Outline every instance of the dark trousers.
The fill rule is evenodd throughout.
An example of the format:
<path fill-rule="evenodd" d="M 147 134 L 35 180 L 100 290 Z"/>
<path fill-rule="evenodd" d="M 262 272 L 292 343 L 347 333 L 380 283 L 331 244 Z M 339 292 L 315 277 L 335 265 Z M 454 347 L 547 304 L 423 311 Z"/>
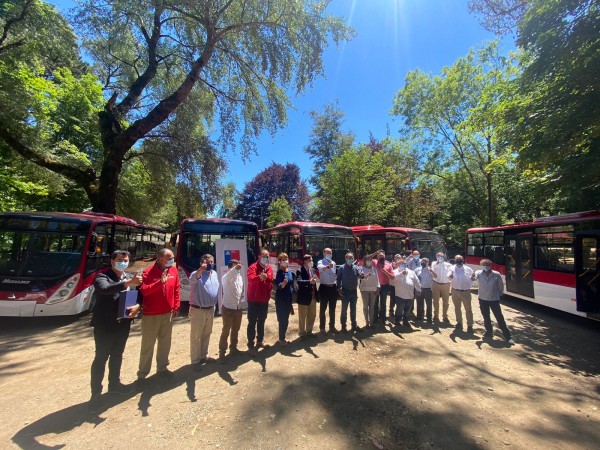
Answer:
<path fill-rule="evenodd" d="M 376 302 L 374 309 L 374 316 L 373 323 L 377 323 L 380 318 L 381 322 L 385 321 L 387 310 L 387 298 L 391 292 L 392 286 L 388 284 L 380 286 L 379 297 Z M 393 303 L 393 295 L 390 299 L 390 304 Z"/>
<path fill-rule="evenodd" d="M 285 338 L 289 323 L 289 317 L 291 312 L 292 306 L 292 299 L 280 298 L 282 299 L 276 299 L 275 303 L 276 309 L 276 313 L 278 322 L 279 340 L 283 341 Z"/>
<path fill-rule="evenodd" d="M 410 314 L 413 302 L 413 299 L 403 299 L 399 297 L 395 297 L 395 303 L 396 307 L 395 316 L 395 321 L 398 326 L 401 322 L 405 325 L 409 324 L 408 323 Z"/>
<path fill-rule="evenodd" d="M 502 330 L 504 338 L 508 341 L 511 337 L 510 331 L 507 326 L 501 310 L 500 301 L 488 301 L 479 299 L 480 310 L 484 320 L 484 326 L 487 333 L 492 333 L 493 331 L 490 314 L 490 310 L 492 311 L 500 329 Z"/>
<path fill-rule="evenodd" d="M 395 303 L 395 287 L 391 285 L 390 286 L 390 298 L 389 315 L 390 317 L 394 317 Z"/>
<path fill-rule="evenodd" d="M 426 316 L 428 320 L 432 319 L 432 288 L 422 288 L 421 293 L 416 297 L 417 307 L 417 319 L 423 320 L 425 316 L 425 308 L 426 310 Z"/>
<path fill-rule="evenodd" d="M 91 389 L 92 395 L 99 395 L 102 391 L 102 382 L 104 377 L 106 364 L 108 360 L 109 374 L 109 387 L 120 383 L 120 374 L 123 355 L 130 330 L 130 321 L 126 321 L 110 331 L 94 326 L 95 356 L 91 368 Z"/>
<path fill-rule="evenodd" d="M 342 299 L 342 307 L 340 319 L 342 329 L 346 329 L 347 319 L 347 314 L 348 306 L 350 306 L 350 317 L 352 328 L 356 328 L 357 326 L 356 316 L 357 296 L 357 290 L 355 289 L 348 290 L 344 289 Z"/>
<path fill-rule="evenodd" d="M 261 303 L 257 302 L 248 301 L 248 322 L 247 331 L 248 347 L 251 348 L 255 346 L 255 338 L 257 338 L 257 343 L 261 344 L 264 340 L 264 325 L 267 317 L 268 309 L 268 302 Z"/>
<path fill-rule="evenodd" d="M 326 326 L 326 312 L 329 306 L 329 328 L 335 328 L 335 313 L 337 298 L 338 295 L 336 286 L 328 286 L 320 285 L 319 289 L 320 309 L 320 330 L 325 330 Z"/>

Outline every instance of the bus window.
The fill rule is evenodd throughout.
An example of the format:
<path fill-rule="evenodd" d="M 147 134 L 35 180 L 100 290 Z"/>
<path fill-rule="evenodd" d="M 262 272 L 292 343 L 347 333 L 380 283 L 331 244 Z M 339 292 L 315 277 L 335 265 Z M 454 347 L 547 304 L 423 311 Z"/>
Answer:
<path fill-rule="evenodd" d="M 395 254 L 408 254 L 410 251 L 410 249 L 406 238 L 389 238 L 387 239 L 386 258 L 392 260 Z"/>
<path fill-rule="evenodd" d="M 483 256 L 489 259 L 495 263 L 501 265 L 505 265 L 504 250 L 504 233 L 501 231 L 493 231 L 482 233 L 484 246 L 483 251 Z"/>
<path fill-rule="evenodd" d="M 468 239 L 467 256 L 484 256 L 483 245 L 483 233 L 472 233 L 468 235 Z"/>

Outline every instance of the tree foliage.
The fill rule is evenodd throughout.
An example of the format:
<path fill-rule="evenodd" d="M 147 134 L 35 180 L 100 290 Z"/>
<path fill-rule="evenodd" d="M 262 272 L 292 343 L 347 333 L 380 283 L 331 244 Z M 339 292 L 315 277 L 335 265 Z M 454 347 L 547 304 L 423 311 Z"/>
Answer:
<path fill-rule="evenodd" d="M 280 196 L 271 203 L 268 208 L 268 215 L 266 223 L 267 227 L 273 227 L 279 224 L 291 221 L 292 219 L 292 209 L 289 203 L 284 196 Z"/>
<path fill-rule="evenodd" d="M 517 45 L 524 51 L 521 63 L 524 72 L 514 83 L 514 92 L 499 118 L 503 119 L 507 139 L 518 152 L 518 163 L 525 170 L 535 172 L 547 190 L 559 193 L 562 201 L 556 204 L 564 211 L 572 211 L 600 208 L 600 173 L 596 168 L 600 163 L 600 80 L 597 75 L 600 71 L 600 6 L 596 0 L 531 0 L 527 1 L 509 0 L 479 0 L 471 2 L 471 10 L 479 14 L 484 24 L 500 22 L 517 31 Z M 498 8 L 496 4 L 501 2 L 506 7 Z M 489 28 L 497 32 L 502 30 Z"/>
<path fill-rule="evenodd" d="M 400 181 L 397 174 L 387 162 L 387 155 L 383 152 L 374 152 L 366 144 L 359 147 L 343 150 L 331 159 L 319 180 L 319 187 L 322 193 L 315 201 L 314 219 L 319 221 L 337 223 L 349 226 L 381 222 L 393 208 L 394 204 L 393 192 L 390 186 L 396 186 Z"/>
<path fill-rule="evenodd" d="M 309 143 L 304 150 L 313 161 L 313 174 L 309 181 L 316 189 L 315 197 L 321 196 L 320 185 L 320 179 L 324 172 L 327 164 L 337 155 L 353 146 L 355 138 L 353 134 L 342 130 L 344 114 L 339 108 L 337 102 L 326 104 L 322 112 L 316 111 L 311 111 L 310 113 L 313 123 L 309 137 Z"/>
<path fill-rule="evenodd" d="M 288 163 L 284 166 L 273 162 L 271 165 L 259 173 L 249 182 L 245 186 L 234 214 L 234 218 L 256 222 L 260 228 L 264 228 L 269 212 L 269 207 L 275 199 L 283 196 L 291 207 L 293 220 L 306 220 L 307 210 L 310 199 L 306 185 L 300 178 L 300 168 L 295 164 Z"/>

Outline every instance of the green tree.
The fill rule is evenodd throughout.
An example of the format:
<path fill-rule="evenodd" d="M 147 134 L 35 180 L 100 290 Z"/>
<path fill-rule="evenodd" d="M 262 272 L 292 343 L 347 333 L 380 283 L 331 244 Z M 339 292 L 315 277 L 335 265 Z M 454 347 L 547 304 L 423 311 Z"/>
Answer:
<path fill-rule="evenodd" d="M 492 43 L 478 51 L 470 51 L 466 57 L 460 58 L 451 66 L 443 68 L 441 76 L 430 76 L 417 69 L 407 75 L 405 86 L 396 94 L 392 113 L 401 117 L 404 122 L 403 132 L 406 140 L 413 148 L 423 174 L 437 180 L 444 180 L 445 188 L 460 192 L 464 202 L 474 203 L 477 217 L 472 218 L 474 223 L 496 225 L 499 221 L 495 174 L 500 170 L 505 171 L 509 166 L 508 161 L 511 151 L 497 125 L 497 115 L 511 80 L 518 74 L 511 59 L 500 56 L 497 51 L 497 43 Z"/>
<path fill-rule="evenodd" d="M 292 210 L 291 206 L 287 200 L 285 196 L 282 195 L 274 200 L 268 207 L 268 216 L 266 221 L 267 227 L 273 227 L 279 224 L 291 221 L 292 219 Z"/>
<path fill-rule="evenodd" d="M 312 111 L 310 113 L 313 123 L 309 138 L 309 143 L 304 150 L 310 157 L 313 161 L 313 174 L 309 181 L 316 189 L 315 197 L 319 197 L 321 193 L 319 181 L 325 170 L 326 165 L 337 155 L 353 146 L 355 138 L 353 134 L 342 130 L 344 114 L 339 108 L 337 102 L 327 104 L 322 112 Z"/>
<path fill-rule="evenodd" d="M 386 161 L 388 155 L 380 151 L 373 152 L 369 146 L 363 145 L 358 148 L 352 148 L 343 150 L 339 153 L 326 165 L 323 173 L 319 180 L 319 184 L 322 194 L 314 200 L 315 206 L 313 213 L 313 218 L 320 221 L 337 223 L 349 226 L 380 222 L 384 220 L 392 209 L 395 203 L 391 195 L 390 187 L 399 184 L 398 175 Z"/>
<path fill-rule="evenodd" d="M 560 193 L 563 210 L 572 211 L 600 208 L 600 171 L 596 169 L 600 163 L 600 79 L 597 75 L 600 71 L 600 6 L 596 0 L 505 0 L 507 8 L 497 8 L 494 0 L 473 1 L 472 10 L 479 14 L 484 24 L 491 25 L 496 20 L 506 21 L 506 28 L 517 29 L 517 44 L 524 52 L 521 62 L 523 73 L 515 82 L 511 102 L 507 103 L 502 114 L 507 140 L 518 153 L 518 162 L 521 167 L 535 172 L 544 183 L 546 190 Z M 511 9 L 517 12 L 512 17 L 509 13 Z M 491 27 L 494 32 L 502 31 Z"/>
<path fill-rule="evenodd" d="M 290 103 L 286 90 L 291 89 L 299 93 L 323 72 L 322 54 L 330 37 L 337 44 L 352 34 L 342 21 L 324 13 L 328 2 L 255 0 L 216 2 L 207 0 L 181 3 L 133 1 L 122 2 L 110 1 L 100 3 L 90 0 L 80 3 L 76 20 L 86 50 L 94 62 L 94 68 L 109 95 L 100 114 L 99 123 L 104 156 L 101 171 L 88 179 L 89 186 L 97 195 L 91 197 L 95 210 L 114 211 L 119 174 L 128 155 L 137 151 L 137 145 L 171 118 L 178 107 L 194 92 L 198 94 L 193 100 L 194 119 L 209 128 L 219 120 L 223 148 L 229 148 L 235 141 L 234 137 L 241 135 L 242 154 L 247 157 L 254 149 L 252 138 L 258 136 L 264 128 L 273 133 L 286 122 L 286 110 Z"/>

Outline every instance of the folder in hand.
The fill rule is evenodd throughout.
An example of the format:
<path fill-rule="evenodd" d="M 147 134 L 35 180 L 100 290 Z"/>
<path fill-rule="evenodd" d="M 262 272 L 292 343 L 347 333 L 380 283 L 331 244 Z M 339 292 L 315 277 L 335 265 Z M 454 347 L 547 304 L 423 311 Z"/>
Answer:
<path fill-rule="evenodd" d="M 138 292 L 137 290 L 128 290 L 126 291 L 121 291 L 120 293 L 118 309 L 118 318 L 126 318 L 129 316 L 129 312 L 127 309 L 136 305 L 137 302 Z"/>

